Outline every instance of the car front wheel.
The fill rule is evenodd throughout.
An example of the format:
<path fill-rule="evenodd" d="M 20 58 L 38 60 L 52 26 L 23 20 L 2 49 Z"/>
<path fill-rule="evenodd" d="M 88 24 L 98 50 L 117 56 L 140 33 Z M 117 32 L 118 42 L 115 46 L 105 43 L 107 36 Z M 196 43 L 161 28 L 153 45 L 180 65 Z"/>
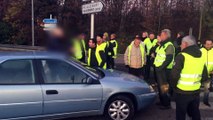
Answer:
<path fill-rule="evenodd" d="M 117 96 L 113 98 L 108 102 L 108 103 L 105 110 L 105 115 L 108 119 L 113 120 L 131 120 L 133 118 L 134 114 L 134 105 L 132 101 L 132 100 L 127 97 L 123 96 Z"/>

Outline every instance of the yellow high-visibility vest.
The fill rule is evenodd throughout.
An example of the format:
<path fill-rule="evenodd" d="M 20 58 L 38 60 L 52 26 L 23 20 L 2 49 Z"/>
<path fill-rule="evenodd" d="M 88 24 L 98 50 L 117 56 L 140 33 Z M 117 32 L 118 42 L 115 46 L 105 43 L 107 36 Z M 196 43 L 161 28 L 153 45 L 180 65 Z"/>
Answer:
<path fill-rule="evenodd" d="M 83 49 L 86 53 L 86 49 L 85 42 L 84 40 L 74 40 L 74 48 L 75 52 L 74 53 L 74 57 L 79 60 L 80 59 L 82 59 L 83 55 Z M 81 47 L 81 43 L 83 47 L 82 49 Z"/>
<path fill-rule="evenodd" d="M 110 40 L 109 43 L 115 43 L 116 45 L 117 46 L 113 47 L 114 56 L 111 57 L 113 58 L 117 58 L 117 56 L 118 44 L 116 40 Z M 112 53 L 110 52 L 108 52 L 108 55 L 112 55 Z"/>
<path fill-rule="evenodd" d="M 99 68 L 102 62 L 102 60 L 99 52 L 102 51 L 107 52 L 105 51 L 107 44 L 105 43 L 100 44 L 102 45 L 97 45 L 96 52 L 95 53 L 97 60 Z M 103 68 L 104 69 L 106 69 L 107 66 L 105 61 Z"/>
<path fill-rule="evenodd" d="M 208 50 L 204 48 L 201 48 L 202 56 L 206 64 L 208 70 L 208 74 L 210 78 L 210 74 L 213 70 L 213 49 Z"/>
<path fill-rule="evenodd" d="M 164 46 L 161 46 L 157 47 L 156 51 L 157 53 L 156 57 L 154 61 L 154 65 L 157 67 L 160 67 L 166 59 L 166 50 L 169 45 L 172 45 L 174 50 L 175 50 L 174 46 L 171 42 L 167 42 Z M 172 69 L 174 61 L 174 58 L 175 54 L 173 54 L 173 59 L 169 65 L 168 64 L 167 69 Z"/>
<path fill-rule="evenodd" d="M 150 53 L 150 50 L 157 44 L 158 40 L 156 39 L 155 38 L 152 42 L 150 38 L 146 38 L 144 41 L 144 43 L 147 49 L 147 55 L 151 54 Z"/>
<path fill-rule="evenodd" d="M 181 72 L 179 82 L 178 80 L 177 88 L 181 89 L 179 90 L 188 91 L 194 91 L 199 90 L 201 85 L 202 73 L 204 68 L 205 62 L 204 62 L 202 57 L 198 58 L 196 58 L 186 53 L 181 53 L 184 57 L 184 67 Z"/>
<path fill-rule="evenodd" d="M 141 43 L 140 45 L 139 45 L 142 59 L 142 64 L 141 65 L 143 66 L 145 62 L 145 53 L 144 55 L 145 51 L 145 50 L 143 46 L 142 45 Z M 134 43 L 131 43 L 128 47 L 128 62 L 129 66 L 131 63 L 131 59 L 130 56 L 131 58 L 131 53 L 132 47 Z"/>

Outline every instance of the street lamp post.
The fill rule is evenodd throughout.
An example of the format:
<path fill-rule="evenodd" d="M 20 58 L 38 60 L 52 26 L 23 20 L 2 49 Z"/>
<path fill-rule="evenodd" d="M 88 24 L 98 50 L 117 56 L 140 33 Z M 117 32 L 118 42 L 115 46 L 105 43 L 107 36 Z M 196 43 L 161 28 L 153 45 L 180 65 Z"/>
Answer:
<path fill-rule="evenodd" d="M 93 14 L 95 13 L 91 14 L 91 35 L 90 33 L 91 39 L 94 39 L 94 24 L 95 18 L 95 14 Z M 94 3 L 94 1 L 92 0 L 91 3 Z"/>
<path fill-rule="evenodd" d="M 95 20 L 95 14 L 93 12 L 90 16 L 90 21 L 91 19 L 90 23 L 91 21 L 90 26 L 90 38 L 93 39 L 94 37 L 94 28 L 95 24 L 94 26 L 95 22 L 94 24 Z M 81 1 L 86 2 L 91 1 L 91 3 L 94 3 L 96 1 L 92 0 L 83 0 Z"/>
<path fill-rule="evenodd" d="M 31 6 L 32 10 L 31 8 L 32 16 L 32 46 L 35 46 L 35 42 L 34 33 L 34 0 L 31 0 Z"/>

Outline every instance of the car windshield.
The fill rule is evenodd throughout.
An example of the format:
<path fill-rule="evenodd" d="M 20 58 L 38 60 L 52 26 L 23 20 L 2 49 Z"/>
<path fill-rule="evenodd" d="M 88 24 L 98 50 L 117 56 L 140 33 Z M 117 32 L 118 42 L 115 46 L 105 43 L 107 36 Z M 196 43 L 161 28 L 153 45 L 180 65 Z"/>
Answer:
<path fill-rule="evenodd" d="M 88 70 L 91 74 L 95 75 L 95 77 L 99 78 L 103 78 L 104 76 L 104 74 L 100 69 L 96 68 L 92 68 L 90 67 L 86 64 L 75 59 L 71 58 L 69 58 L 69 60 L 74 62 L 81 66 L 82 66 L 87 69 L 87 72 Z"/>

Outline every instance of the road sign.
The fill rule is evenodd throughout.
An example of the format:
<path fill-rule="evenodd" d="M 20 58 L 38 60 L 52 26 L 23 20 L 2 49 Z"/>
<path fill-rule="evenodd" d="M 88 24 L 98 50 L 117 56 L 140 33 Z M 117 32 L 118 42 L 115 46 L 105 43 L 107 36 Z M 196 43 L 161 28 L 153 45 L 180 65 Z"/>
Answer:
<path fill-rule="evenodd" d="M 42 21 L 46 24 L 57 24 L 57 19 L 45 19 Z"/>
<path fill-rule="evenodd" d="M 82 6 L 82 14 L 89 14 L 94 13 L 101 12 L 104 6 L 102 2 L 94 2 L 92 3 L 86 4 Z"/>
<path fill-rule="evenodd" d="M 56 28 L 57 26 L 57 24 L 44 24 L 44 27 L 47 28 Z"/>

